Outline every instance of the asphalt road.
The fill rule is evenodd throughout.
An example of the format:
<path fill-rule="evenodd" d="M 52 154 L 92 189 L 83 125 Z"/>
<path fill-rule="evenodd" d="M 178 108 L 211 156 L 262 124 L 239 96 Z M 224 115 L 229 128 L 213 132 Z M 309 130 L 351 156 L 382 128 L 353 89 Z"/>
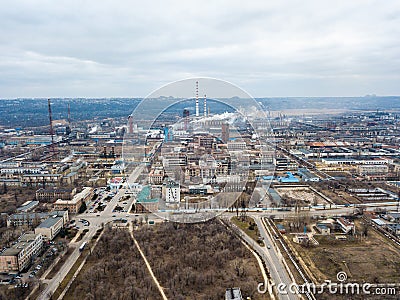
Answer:
<path fill-rule="evenodd" d="M 264 241 L 265 247 L 260 247 L 263 258 L 267 266 L 271 276 L 275 284 L 283 283 L 288 286 L 293 282 L 286 270 L 284 265 L 282 261 L 283 259 L 278 250 L 274 247 L 274 243 L 269 235 L 266 230 L 259 216 L 255 216 L 254 219 L 259 229 L 259 232 Z M 292 294 L 291 293 L 283 294 L 278 293 L 279 299 L 290 299 L 292 300 L 299 299 L 298 295 Z"/>
<path fill-rule="evenodd" d="M 76 243 L 76 247 L 68 259 L 61 268 L 57 275 L 50 280 L 45 280 L 44 283 L 47 283 L 47 286 L 37 299 L 42 300 L 46 300 L 50 298 L 54 293 L 62 281 L 79 257 L 80 255 L 79 247 L 81 246 L 83 242 L 89 242 L 95 234 L 98 229 L 104 224 L 114 219 L 113 214 L 114 216 L 113 210 L 119 200 L 123 197 L 125 193 L 125 189 L 120 189 L 107 205 L 103 212 L 99 213 L 100 216 L 98 217 L 94 214 L 81 214 L 74 217 L 78 220 L 81 219 L 87 219 L 91 225 L 81 228 L 81 232 L 84 228 L 89 230 L 86 234 L 82 239 L 82 240 Z M 139 165 L 135 170 L 130 176 L 130 180 L 135 181 L 139 176 L 143 170 L 144 165 Z M 119 213 L 121 216 L 123 215 Z"/>

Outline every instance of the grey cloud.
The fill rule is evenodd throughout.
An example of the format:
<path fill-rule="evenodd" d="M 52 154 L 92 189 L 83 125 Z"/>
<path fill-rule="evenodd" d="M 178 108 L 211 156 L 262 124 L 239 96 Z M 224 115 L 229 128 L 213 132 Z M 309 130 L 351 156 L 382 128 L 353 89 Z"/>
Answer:
<path fill-rule="evenodd" d="M 209 76 L 229 80 L 243 87 L 255 96 L 294 96 L 387 94 L 399 94 L 398 88 L 400 63 L 400 30 L 398 23 L 400 4 L 396 1 L 250 1 L 244 5 L 239 1 L 211 1 L 207 3 L 195 1 L 39 1 L 14 1 L 3 4 L 0 13 L 0 98 L 13 97 L 79 96 L 144 96 L 162 84 L 190 76 Z"/>

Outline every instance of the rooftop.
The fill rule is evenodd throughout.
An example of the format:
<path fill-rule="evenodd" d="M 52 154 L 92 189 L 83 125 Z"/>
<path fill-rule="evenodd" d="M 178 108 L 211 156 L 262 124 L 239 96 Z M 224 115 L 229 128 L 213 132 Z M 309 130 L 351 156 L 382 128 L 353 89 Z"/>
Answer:
<path fill-rule="evenodd" d="M 228 288 L 227 290 L 226 288 L 225 299 L 226 300 L 243 300 L 240 288 Z"/>
<path fill-rule="evenodd" d="M 63 188 L 57 188 L 51 189 L 53 188 L 45 189 L 41 188 L 37 190 L 36 193 L 42 192 L 49 193 L 62 193 L 66 192 L 68 193 L 73 191 L 73 189 Z"/>
<path fill-rule="evenodd" d="M 17 211 L 25 211 L 29 210 L 33 208 L 39 204 L 39 201 L 28 201 L 28 204 L 27 202 L 23 203 L 25 204 L 23 205 L 18 208 L 17 207 Z"/>
<path fill-rule="evenodd" d="M 53 215 L 51 216 L 50 216 L 39 225 L 38 224 L 37 228 L 49 228 L 53 226 L 61 219 L 63 219 L 63 218 L 57 215 Z"/>
<path fill-rule="evenodd" d="M 389 227 L 393 230 L 400 230 L 400 224 L 396 223 L 397 224 L 387 224 L 387 227 Z"/>
<path fill-rule="evenodd" d="M 0 256 L 14 256 L 19 254 L 24 248 L 30 244 L 30 242 L 36 239 L 38 235 L 36 234 L 30 233 L 20 236 L 19 238 L 16 244 L 15 243 L 12 247 L 5 249 L 2 253 L 1 251 Z"/>
<path fill-rule="evenodd" d="M 144 186 L 140 192 L 137 197 L 137 203 L 150 203 L 157 202 L 160 200 L 153 198 L 149 198 L 150 196 L 150 186 Z"/>
<path fill-rule="evenodd" d="M 9 219 L 12 220 L 21 220 L 28 219 L 43 218 L 47 216 L 49 214 L 47 213 L 17 213 L 9 216 Z"/>

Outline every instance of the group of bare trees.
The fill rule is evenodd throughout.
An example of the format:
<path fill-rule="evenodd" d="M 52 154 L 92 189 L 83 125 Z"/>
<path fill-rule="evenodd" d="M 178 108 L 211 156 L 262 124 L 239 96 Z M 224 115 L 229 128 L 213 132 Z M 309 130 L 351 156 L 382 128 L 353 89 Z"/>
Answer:
<path fill-rule="evenodd" d="M 230 233 L 217 221 L 212 221 L 202 224 L 189 224 L 165 223 L 154 226 L 142 226 L 134 234 L 149 262 L 156 277 L 167 295 L 168 299 L 223 299 L 226 287 L 240 287 L 244 296 L 249 296 L 253 299 L 261 299 L 257 291 L 257 285 L 262 279 L 256 260 L 239 239 Z M 74 282 L 64 299 L 71 299 L 161 299 L 161 296 L 127 230 L 123 229 L 104 229 L 106 230 L 96 247 L 89 256 L 85 267 Z"/>
<path fill-rule="evenodd" d="M 164 223 L 156 227 L 144 227 L 135 232 L 135 236 L 149 261 L 157 278 L 165 289 L 168 298 L 173 299 L 222 299 L 226 288 L 233 287 L 240 287 L 244 295 L 257 299 L 257 285 L 261 278 L 255 259 L 239 239 L 228 232 L 222 224 L 215 220 L 200 224 L 180 224 Z"/>
<path fill-rule="evenodd" d="M 96 247 L 88 258 L 86 266 L 75 281 L 64 299 L 119 299 L 124 300 L 145 299 L 161 299 L 160 295 L 136 247 L 135 247 L 128 231 L 123 229 L 106 229 L 104 233 Z"/>
<path fill-rule="evenodd" d="M 26 298 L 29 294 L 31 290 L 30 288 L 9 288 L 9 286 L 7 285 L 2 285 L 4 286 L 0 286 L 0 300 L 11 300 L 9 299 L 17 300 L 21 300 L 26 299 Z"/>

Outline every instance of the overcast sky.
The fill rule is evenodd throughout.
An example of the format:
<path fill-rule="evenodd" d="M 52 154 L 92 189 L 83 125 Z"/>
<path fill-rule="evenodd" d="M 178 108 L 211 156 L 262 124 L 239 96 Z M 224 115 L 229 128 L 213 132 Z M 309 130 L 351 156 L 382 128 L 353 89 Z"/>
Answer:
<path fill-rule="evenodd" d="M 32 97 L 144 97 L 163 84 L 188 77 L 206 76 L 228 80 L 243 88 L 255 97 L 270 96 L 362 96 L 366 94 L 389 95 L 400 95 L 400 1 L 395 0 L 375 1 L 359 0 L 343 1 L 268 1 L 122 1 L 60 0 L 0 1 L 0 98 Z"/>

